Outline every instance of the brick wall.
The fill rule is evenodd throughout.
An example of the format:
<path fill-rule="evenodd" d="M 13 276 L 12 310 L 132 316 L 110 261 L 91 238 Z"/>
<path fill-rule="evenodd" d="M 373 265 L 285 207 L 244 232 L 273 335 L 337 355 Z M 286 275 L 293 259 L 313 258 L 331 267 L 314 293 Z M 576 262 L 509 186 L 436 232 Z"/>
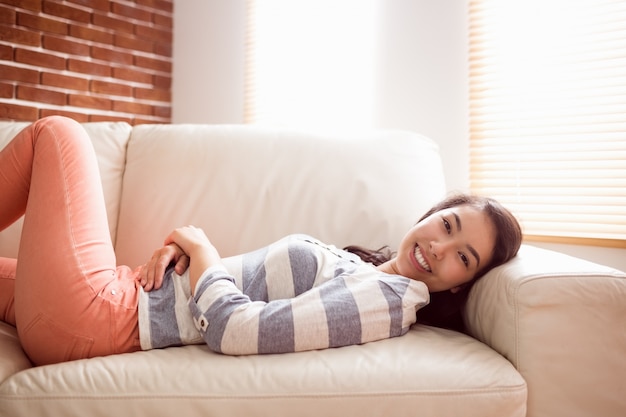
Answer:
<path fill-rule="evenodd" d="M 173 0 L 0 0 L 0 120 L 32 121 L 53 114 L 62 114 L 83 122 L 91 121 L 122 120 L 132 124 L 149 123 L 169 123 L 171 116 L 171 99 Z"/>

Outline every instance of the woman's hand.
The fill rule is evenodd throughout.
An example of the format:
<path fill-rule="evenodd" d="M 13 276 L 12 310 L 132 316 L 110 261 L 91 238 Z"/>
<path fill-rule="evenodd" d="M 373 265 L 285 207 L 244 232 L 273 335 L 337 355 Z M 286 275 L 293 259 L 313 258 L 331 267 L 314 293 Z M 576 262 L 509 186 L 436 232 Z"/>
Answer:
<path fill-rule="evenodd" d="M 145 291 L 149 291 L 161 288 L 163 281 L 163 277 L 166 269 L 173 261 L 175 264 L 175 272 L 180 275 L 184 273 L 189 266 L 189 257 L 179 246 L 174 243 L 170 243 L 162 247 L 154 252 L 152 257 L 143 267 L 139 276 L 139 282 Z"/>
<path fill-rule="evenodd" d="M 190 258 L 189 271 L 191 290 L 194 294 L 197 282 L 202 274 L 207 268 L 221 264 L 221 258 L 217 250 L 210 241 L 202 229 L 192 226 L 185 226 L 174 230 L 165 240 L 165 245 L 169 245 L 173 244 L 177 246 Z"/>

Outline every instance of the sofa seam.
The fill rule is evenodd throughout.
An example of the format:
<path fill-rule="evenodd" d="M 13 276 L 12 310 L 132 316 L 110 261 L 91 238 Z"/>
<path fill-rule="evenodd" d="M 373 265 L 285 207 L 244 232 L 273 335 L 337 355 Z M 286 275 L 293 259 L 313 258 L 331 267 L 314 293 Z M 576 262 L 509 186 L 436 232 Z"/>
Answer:
<path fill-rule="evenodd" d="M 501 388 L 494 390 L 485 389 L 456 391 L 435 391 L 380 393 L 307 393 L 252 395 L 215 395 L 211 396 L 203 393 L 193 394 L 180 394 L 162 395 L 158 394 L 150 395 L 109 395 L 97 396 L 93 395 L 85 396 L 70 395 L 38 396 L 27 396 L 1 395 L 0 399 L 4 401 L 9 400 L 17 401 L 32 400 L 59 401 L 68 400 L 98 400 L 113 401 L 118 400 L 155 399 L 203 399 L 207 400 L 234 399 L 240 400 L 244 399 L 257 400 L 290 398 L 288 399 L 303 398 L 351 398 L 374 397 L 400 397 L 415 396 L 419 397 L 432 396 L 442 397 L 449 396 L 462 397 L 480 395 L 487 397 L 508 393 L 514 394 L 519 393 L 527 394 L 527 386 L 525 383 L 507 388 Z"/>

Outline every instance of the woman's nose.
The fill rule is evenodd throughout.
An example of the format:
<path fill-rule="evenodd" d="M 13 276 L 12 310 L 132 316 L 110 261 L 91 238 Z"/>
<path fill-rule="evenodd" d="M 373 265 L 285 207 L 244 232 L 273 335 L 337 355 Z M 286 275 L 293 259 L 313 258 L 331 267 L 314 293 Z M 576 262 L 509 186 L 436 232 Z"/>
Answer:
<path fill-rule="evenodd" d="M 434 258 L 438 260 L 441 260 L 445 255 L 451 246 L 451 242 L 439 241 L 431 241 L 430 244 L 431 253 Z"/>

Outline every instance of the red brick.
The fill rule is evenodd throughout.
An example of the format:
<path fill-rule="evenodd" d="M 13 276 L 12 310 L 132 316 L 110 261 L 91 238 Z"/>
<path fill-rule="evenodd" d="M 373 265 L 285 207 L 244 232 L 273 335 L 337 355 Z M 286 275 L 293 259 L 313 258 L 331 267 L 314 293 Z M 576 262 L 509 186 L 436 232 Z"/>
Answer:
<path fill-rule="evenodd" d="M 147 84 L 151 84 L 153 80 L 153 76 L 151 74 L 135 70 L 130 68 L 124 67 L 113 67 L 113 77 L 116 78 L 131 81 Z"/>
<path fill-rule="evenodd" d="M 132 118 L 120 116 L 103 115 L 93 114 L 89 116 L 89 121 L 92 122 L 125 122 L 131 124 L 132 124 Z"/>
<path fill-rule="evenodd" d="M 134 31 L 137 36 L 141 38 L 150 40 L 154 40 L 165 43 L 172 43 L 172 31 L 140 25 L 135 25 L 135 29 Z"/>
<path fill-rule="evenodd" d="M 166 0 L 135 0 L 136 3 L 140 5 L 150 7 L 162 11 L 172 13 L 173 11 L 173 2 Z"/>
<path fill-rule="evenodd" d="M 129 65 L 133 65 L 133 56 L 131 53 L 114 50 L 110 47 L 105 47 L 91 46 L 91 56 L 96 59 L 114 63 Z"/>
<path fill-rule="evenodd" d="M 0 82 L 0 97 L 5 98 L 14 98 L 14 85 L 9 83 Z"/>
<path fill-rule="evenodd" d="M 150 22 L 152 17 L 150 12 L 145 10 L 112 1 L 111 4 L 111 10 L 112 12 L 125 18 L 129 18 L 143 21 Z"/>
<path fill-rule="evenodd" d="M 48 68 L 61 69 L 65 69 L 66 65 L 66 61 L 65 58 L 45 53 L 17 48 L 15 51 L 15 61 L 17 62 L 30 64 Z"/>
<path fill-rule="evenodd" d="M 111 29 L 128 33 L 133 33 L 133 24 L 129 21 L 98 13 L 94 13 L 92 17 L 92 23 L 97 26 Z"/>
<path fill-rule="evenodd" d="M 34 11 L 41 11 L 41 0 L 2 0 L 2 4 L 11 5 L 15 6 L 19 8 L 26 9 Z"/>
<path fill-rule="evenodd" d="M 150 58 L 140 55 L 136 55 L 134 58 L 135 65 L 141 67 L 150 69 L 162 72 L 171 73 L 172 69 L 172 63 L 168 61 Z"/>
<path fill-rule="evenodd" d="M 113 110 L 115 111 L 134 114 L 138 114 L 151 115 L 153 111 L 152 106 L 150 105 L 135 102 L 115 101 L 113 103 Z"/>
<path fill-rule="evenodd" d="M 41 84 L 44 85 L 64 88 L 68 90 L 87 91 L 89 86 L 89 79 L 65 75 L 46 72 L 41 73 Z"/>
<path fill-rule="evenodd" d="M 40 46 L 41 42 L 41 37 L 39 33 L 34 32 L 3 25 L 0 25 L 0 39 L 5 42 L 21 44 L 33 46 Z"/>
<path fill-rule="evenodd" d="M 150 41 L 151 40 L 140 39 L 131 35 L 116 34 L 114 40 L 114 45 L 123 48 L 130 49 L 135 51 L 152 52 L 154 48 L 154 42 Z"/>
<path fill-rule="evenodd" d="M 145 88 L 135 88 L 134 93 L 134 97 L 138 99 L 145 100 L 149 100 L 165 102 L 171 102 L 171 95 L 170 91 L 166 90 L 162 90 L 150 88 L 151 89 Z"/>
<path fill-rule="evenodd" d="M 91 108 L 103 110 L 111 110 L 111 100 L 105 98 L 83 95 L 73 94 L 69 94 L 69 104 L 76 107 L 87 108 Z"/>
<path fill-rule="evenodd" d="M 69 38 L 61 38 L 48 35 L 43 35 L 43 47 L 46 49 L 85 57 L 89 56 L 89 46 L 85 43 L 76 42 L 68 39 Z"/>
<path fill-rule="evenodd" d="M 0 60 L 13 60 L 13 50 L 12 46 L 8 45 L 0 45 Z"/>
<path fill-rule="evenodd" d="M 62 110 L 54 109 L 41 109 L 40 113 L 40 117 L 46 117 L 54 115 L 58 115 L 68 117 L 73 119 L 81 123 L 89 122 L 89 117 L 87 114 Z"/>
<path fill-rule="evenodd" d="M 154 13 L 153 16 L 153 23 L 156 25 L 167 28 L 172 29 L 173 27 L 173 19 L 171 15 L 165 15 L 158 13 Z"/>
<path fill-rule="evenodd" d="M 66 96 L 63 92 L 54 91 L 22 85 L 18 85 L 16 91 L 16 98 L 23 100 L 59 105 L 66 105 Z"/>
<path fill-rule="evenodd" d="M 16 16 L 17 14 L 14 8 L 11 8 L 0 5 L 0 23 L 5 24 L 12 25 L 16 23 Z"/>
<path fill-rule="evenodd" d="M 167 118 L 169 119 L 171 116 L 171 106 L 155 106 L 154 108 L 154 112 L 153 114 L 158 117 Z"/>
<path fill-rule="evenodd" d="M 61 21 L 48 18 L 42 16 L 19 12 L 17 16 L 17 25 L 30 28 L 45 32 L 60 34 L 65 35 L 68 31 L 68 25 Z"/>
<path fill-rule="evenodd" d="M 132 87 L 127 85 L 96 80 L 91 81 L 90 91 L 101 94 L 113 95 L 127 97 L 132 97 Z"/>
<path fill-rule="evenodd" d="M 101 11 L 109 11 L 110 6 L 109 4 L 109 0 L 68 0 L 69 3 L 72 3 L 77 4 Z"/>
<path fill-rule="evenodd" d="M 17 105 L 4 103 L 0 103 L 0 119 L 7 120 L 34 121 L 38 119 L 38 115 L 39 111 L 36 107 L 26 106 Z"/>
<path fill-rule="evenodd" d="M 87 11 L 70 6 L 55 1 L 47 0 L 43 0 L 43 11 L 48 14 L 60 17 L 76 22 L 89 23 L 91 18 L 91 14 Z"/>
<path fill-rule="evenodd" d="M 157 43 L 154 48 L 154 53 L 165 57 L 172 57 L 172 43 Z"/>
<path fill-rule="evenodd" d="M 84 26 L 76 25 L 72 24 L 69 28 L 69 34 L 74 37 L 91 41 L 107 44 L 112 44 L 113 40 L 113 34 L 97 29 Z"/>
<path fill-rule="evenodd" d="M 70 58 L 68 61 L 68 69 L 71 71 L 100 76 L 111 76 L 111 67 L 108 65 L 99 64 L 97 63 L 84 61 Z"/>
<path fill-rule="evenodd" d="M 155 88 L 166 89 L 170 89 L 172 84 L 172 80 L 171 76 L 165 76 L 155 75 L 153 78 L 153 84 Z"/>
<path fill-rule="evenodd" d="M 22 68 L 8 65 L 0 65 L 0 72 L 4 80 L 8 80 L 28 83 L 35 84 L 39 82 L 39 72 L 35 70 L 27 69 Z"/>
<path fill-rule="evenodd" d="M 159 88 L 163 90 L 168 90 L 173 87 L 172 86 L 172 77 L 170 76 L 155 75 L 152 79 L 152 84 L 155 88 Z"/>

